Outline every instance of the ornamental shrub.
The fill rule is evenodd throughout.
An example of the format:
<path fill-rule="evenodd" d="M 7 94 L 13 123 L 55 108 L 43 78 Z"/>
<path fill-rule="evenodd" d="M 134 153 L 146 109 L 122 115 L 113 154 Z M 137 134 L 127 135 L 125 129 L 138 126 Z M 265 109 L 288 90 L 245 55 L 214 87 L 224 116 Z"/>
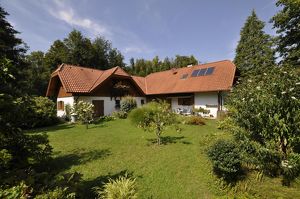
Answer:
<path fill-rule="evenodd" d="M 115 111 L 117 112 L 113 112 L 112 115 L 113 117 L 121 119 L 126 119 L 128 115 L 128 113 L 123 111 Z"/>
<path fill-rule="evenodd" d="M 122 98 L 120 104 L 121 105 L 120 110 L 121 111 L 128 113 L 132 110 L 137 107 L 136 99 L 134 97 L 130 96 L 126 96 Z"/>
<path fill-rule="evenodd" d="M 109 179 L 109 182 L 105 184 L 103 190 L 101 188 L 97 187 L 94 188 L 95 191 L 99 198 L 110 199 L 135 199 L 137 198 L 136 179 L 134 179 L 127 177 L 127 175 L 123 176 L 122 176 L 115 180 Z"/>
<path fill-rule="evenodd" d="M 199 126 L 205 125 L 205 123 L 202 117 L 198 116 L 191 116 L 186 118 L 186 122 L 184 123 L 191 125 L 201 125 Z"/>
<path fill-rule="evenodd" d="M 84 124 L 86 124 L 86 128 L 88 129 L 88 125 L 93 119 L 93 111 L 94 105 L 92 103 L 81 101 L 80 101 L 76 103 L 75 102 L 72 108 L 72 113 L 75 113 L 77 115 L 77 119 L 83 123 Z"/>
<path fill-rule="evenodd" d="M 231 141 L 222 140 L 218 140 L 213 146 L 212 145 L 208 152 L 208 156 L 212 162 L 213 168 L 216 175 L 222 178 L 227 182 L 231 182 L 236 181 L 238 176 L 240 175 L 242 170 L 241 165 L 241 159 L 239 150 L 235 144 Z"/>

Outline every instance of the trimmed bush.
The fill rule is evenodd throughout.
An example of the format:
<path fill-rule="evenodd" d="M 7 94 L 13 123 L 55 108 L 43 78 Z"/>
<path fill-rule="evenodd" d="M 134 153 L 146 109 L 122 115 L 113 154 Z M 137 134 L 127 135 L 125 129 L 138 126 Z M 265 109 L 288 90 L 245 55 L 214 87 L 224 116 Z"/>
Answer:
<path fill-rule="evenodd" d="M 221 140 L 219 140 L 210 148 L 208 152 L 208 156 L 212 162 L 214 171 L 217 176 L 222 178 L 227 182 L 231 182 L 235 181 L 241 172 L 242 171 L 241 164 L 241 159 L 239 150 L 235 144 L 231 141 Z"/>
<path fill-rule="evenodd" d="M 115 180 L 109 179 L 109 182 L 104 185 L 104 189 L 102 190 L 101 188 L 97 187 L 94 188 L 95 191 L 99 198 L 112 199 L 136 199 L 137 197 L 136 183 L 136 179 L 132 179 L 127 177 L 127 175 L 120 177 L 119 178 Z"/>
<path fill-rule="evenodd" d="M 122 98 L 120 103 L 121 107 L 120 106 L 120 111 L 128 113 L 132 110 L 137 107 L 137 104 L 135 98 L 130 96 L 126 96 Z"/>
<path fill-rule="evenodd" d="M 186 124 L 193 125 L 205 125 L 205 123 L 202 117 L 196 116 L 189 116 L 191 117 L 187 117 L 186 122 Z"/>

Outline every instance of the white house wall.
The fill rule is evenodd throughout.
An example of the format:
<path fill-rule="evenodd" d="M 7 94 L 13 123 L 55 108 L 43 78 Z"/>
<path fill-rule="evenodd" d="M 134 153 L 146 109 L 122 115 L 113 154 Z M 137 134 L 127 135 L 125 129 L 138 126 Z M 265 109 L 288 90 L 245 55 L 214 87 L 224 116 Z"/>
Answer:
<path fill-rule="evenodd" d="M 206 109 L 210 111 L 211 112 L 207 115 L 211 115 L 215 118 L 217 117 L 218 105 L 218 93 L 216 92 L 207 92 L 203 93 L 195 93 L 194 98 L 195 96 L 194 100 L 195 108 L 201 108 L 199 107 Z M 209 106 L 213 105 L 216 107 L 209 107 Z M 208 107 L 207 106 L 208 104 Z"/>
<path fill-rule="evenodd" d="M 218 117 L 217 116 L 218 106 L 218 92 L 206 92 L 202 93 L 194 93 L 194 105 L 195 108 L 199 108 L 201 107 L 210 111 L 210 113 L 202 116 L 210 116 L 210 115 L 214 118 Z M 181 98 L 179 97 L 172 97 L 171 100 L 172 109 L 175 111 L 179 108 L 184 109 L 182 108 L 188 109 L 192 109 L 193 107 L 194 106 L 179 105 L 178 104 L 178 98 Z M 215 107 L 209 107 L 213 105 Z"/>
<path fill-rule="evenodd" d="M 93 100 L 103 100 L 104 102 L 104 115 L 111 115 L 112 112 L 116 111 L 115 107 L 115 98 L 107 97 L 88 96 L 79 96 L 81 97 L 76 97 L 78 98 L 77 101 L 83 101 L 92 103 Z M 144 99 L 145 102 L 147 100 L 143 97 L 136 97 L 137 105 L 138 107 L 141 106 L 141 99 Z M 116 99 L 120 99 L 121 98 L 116 98 Z"/>
<path fill-rule="evenodd" d="M 62 101 L 64 102 L 64 106 L 67 106 L 65 105 L 70 104 L 72 107 L 74 102 L 74 97 L 72 96 L 73 97 L 69 97 L 57 98 L 57 103 L 58 101 Z M 65 110 L 57 110 L 57 116 L 60 117 L 64 117 L 65 115 Z"/>

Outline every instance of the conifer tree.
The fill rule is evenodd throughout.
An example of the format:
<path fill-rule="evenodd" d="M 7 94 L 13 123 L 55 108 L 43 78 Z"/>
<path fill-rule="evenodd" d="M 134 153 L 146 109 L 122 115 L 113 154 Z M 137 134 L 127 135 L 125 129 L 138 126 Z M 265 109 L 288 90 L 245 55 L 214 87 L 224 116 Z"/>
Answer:
<path fill-rule="evenodd" d="M 234 61 L 235 64 L 240 71 L 242 75 L 246 73 L 252 72 L 257 72 L 262 70 L 267 67 L 273 66 L 275 63 L 274 51 L 272 48 L 273 44 L 272 39 L 269 35 L 265 33 L 263 29 L 264 27 L 264 21 L 259 20 L 254 10 L 253 10 L 251 15 L 247 19 L 244 26 L 241 31 L 240 35 L 240 39 L 238 45 L 236 49 L 236 55 Z"/>
<path fill-rule="evenodd" d="M 278 51 L 282 57 L 284 62 L 296 66 L 300 66 L 300 0 L 278 0 L 276 5 L 282 7 L 282 10 L 277 13 L 271 20 L 274 24 L 274 28 L 277 28 L 277 33 L 279 34 L 278 41 Z"/>

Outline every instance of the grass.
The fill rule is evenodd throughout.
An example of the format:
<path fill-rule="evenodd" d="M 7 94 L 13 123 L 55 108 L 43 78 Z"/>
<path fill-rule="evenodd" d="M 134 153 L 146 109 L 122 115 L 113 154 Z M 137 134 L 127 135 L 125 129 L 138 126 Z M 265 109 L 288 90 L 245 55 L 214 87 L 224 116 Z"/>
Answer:
<path fill-rule="evenodd" d="M 114 178 L 127 172 L 137 179 L 139 198 L 160 198 L 165 199 L 170 198 L 174 199 L 179 198 L 218 198 L 237 195 L 243 198 L 247 197 L 268 198 L 300 198 L 300 182 L 294 183 L 292 187 L 287 188 L 282 186 L 279 178 L 263 178 L 262 182 L 255 180 L 254 174 L 233 189 L 221 189 L 215 177 L 212 173 L 211 165 L 206 155 L 206 148 L 219 138 L 229 138 L 229 135 L 217 129 L 215 121 L 211 120 L 207 121 L 205 126 L 182 125 L 183 130 L 179 133 L 172 129 L 163 134 L 163 145 L 159 146 L 153 143 L 156 139 L 155 135 L 150 133 L 145 132 L 135 127 L 127 120 L 116 120 L 96 125 L 91 125 L 87 131 L 84 125 L 71 125 L 65 124 L 45 129 L 35 130 L 38 132 L 47 132 L 51 144 L 54 152 L 54 165 L 58 172 L 63 173 L 72 172 L 76 171 L 82 174 L 83 181 L 80 185 L 82 190 L 81 194 L 83 198 L 94 198 L 91 188 L 96 186 L 100 186 L 110 178 Z"/>

